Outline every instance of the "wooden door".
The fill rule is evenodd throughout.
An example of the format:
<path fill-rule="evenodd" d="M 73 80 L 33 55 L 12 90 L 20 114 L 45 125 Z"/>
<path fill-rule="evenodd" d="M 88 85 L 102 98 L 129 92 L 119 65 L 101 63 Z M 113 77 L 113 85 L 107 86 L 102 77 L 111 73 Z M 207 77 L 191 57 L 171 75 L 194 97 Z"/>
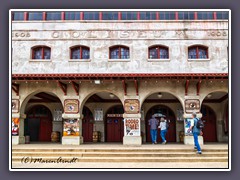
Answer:
<path fill-rule="evenodd" d="M 84 142 L 93 142 L 93 117 L 92 112 L 88 109 L 90 108 L 84 107 L 83 109 L 83 113 L 84 117 L 82 121 L 82 133 Z"/>
<path fill-rule="evenodd" d="M 107 118 L 107 142 L 122 142 L 122 141 L 124 134 L 124 125 L 123 118 L 121 117 L 110 117 L 112 118 Z"/>
<path fill-rule="evenodd" d="M 217 142 L 217 138 L 216 125 L 216 116 L 214 112 L 210 107 L 203 105 L 202 104 L 201 112 L 203 116 L 202 115 L 202 119 L 204 123 L 203 135 L 204 141 L 205 142 Z"/>
<path fill-rule="evenodd" d="M 157 105 L 157 106 L 152 107 L 147 113 L 145 121 L 146 123 L 146 141 L 148 142 L 152 142 L 151 139 L 150 131 L 150 127 L 148 123 L 148 121 L 152 116 L 153 114 L 157 113 L 161 113 L 165 115 L 168 120 L 170 120 L 168 132 L 167 131 L 166 138 L 167 142 L 176 142 L 176 119 L 174 114 L 172 110 L 166 106 L 161 105 Z M 158 129 L 157 136 L 157 142 L 162 142 L 160 135 L 160 129 Z"/>
<path fill-rule="evenodd" d="M 43 141 L 46 142 L 51 141 L 52 126 L 52 122 L 51 119 L 47 118 L 40 118 L 40 122 L 39 135 L 39 141 Z"/>

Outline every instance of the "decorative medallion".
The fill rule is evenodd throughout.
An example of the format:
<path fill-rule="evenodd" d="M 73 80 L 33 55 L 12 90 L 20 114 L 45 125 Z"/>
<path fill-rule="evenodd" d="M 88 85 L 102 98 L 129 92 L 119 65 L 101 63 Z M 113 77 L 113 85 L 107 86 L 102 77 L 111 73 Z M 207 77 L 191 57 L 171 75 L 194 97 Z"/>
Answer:
<path fill-rule="evenodd" d="M 128 99 L 124 101 L 124 107 L 125 113 L 130 114 L 135 114 L 139 113 L 139 101 L 136 99 Z"/>
<path fill-rule="evenodd" d="M 19 111 L 19 100 L 17 99 L 12 99 L 12 112 L 14 113 L 18 113 Z"/>
<path fill-rule="evenodd" d="M 200 101 L 197 99 L 189 99 L 185 100 L 185 112 L 188 113 L 194 113 L 192 112 L 199 113 L 200 111 Z"/>
<path fill-rule="evenodd" d="M 66 99 L 64 102 L 64 112 L 67 113 L 75 114 L 79 112 L 79 100 L 75 99 Z"/>

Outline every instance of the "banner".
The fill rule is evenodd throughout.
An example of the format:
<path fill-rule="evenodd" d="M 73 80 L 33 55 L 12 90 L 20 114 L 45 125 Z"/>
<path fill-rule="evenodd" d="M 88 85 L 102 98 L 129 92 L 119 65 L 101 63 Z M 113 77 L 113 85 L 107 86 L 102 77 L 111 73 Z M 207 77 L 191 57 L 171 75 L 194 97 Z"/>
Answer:
<path fill-rule="evenodd" d="M 17 136 L 19 135 L 19 118 L 12 118 L 12 135 Z"/>
<path fill-rule="evenodd" d="M 125 136 L 140 136 L 140 119 L 132 119 L 129 118 L 124 120 L 125 128 Z"/>
<path fill-rule="evenodd" d="M 79 120 L 75 119 L 65 119 L 64 121 L 63 136 L 79 136 Z"/>

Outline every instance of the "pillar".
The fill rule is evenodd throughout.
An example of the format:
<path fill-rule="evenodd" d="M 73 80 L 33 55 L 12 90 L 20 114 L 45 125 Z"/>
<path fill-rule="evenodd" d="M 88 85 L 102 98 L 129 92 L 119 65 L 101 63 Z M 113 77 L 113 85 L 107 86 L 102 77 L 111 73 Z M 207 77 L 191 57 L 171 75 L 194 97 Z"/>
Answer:
<path fill-rule="evenodd" d="M 125 95 L 124 108 L 125 113 L 123 114 L 124 122 L 124 130 L 123 145 L 138 146 L 140 146 L 142 143 L 141 130 L 141 114 L 140 109 L 139 96 L 130 97 L 126 96 Z"/>
<path fill-rule="evenodd" d="M 12 126 L 14 122 L 15 126 L 18 126 L 18 133 L 17 135 L 13 135 L 12 133 L 12 144 L 14 145 L 21 144 L 25 144 L 24 128 L 24 119 L 26 118 L 26 114 L 14 113 L 12 115 Z"/>
<path fill-rule="evenodd" d="M 63 129 L 62 144 L 65 145 L 79 145 L 83 143 L 83 139 L 81 131 L 82 128 L 81 123 L 82 120 L 80 114 L 68 114 L 64 113 L 63 115 L 62 113 L 63 121 Z"/>

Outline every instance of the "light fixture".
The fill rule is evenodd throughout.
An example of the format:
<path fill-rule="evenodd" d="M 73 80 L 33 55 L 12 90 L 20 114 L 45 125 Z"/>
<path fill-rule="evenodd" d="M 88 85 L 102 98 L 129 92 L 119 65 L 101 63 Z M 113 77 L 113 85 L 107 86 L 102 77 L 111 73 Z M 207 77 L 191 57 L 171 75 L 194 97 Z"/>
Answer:
<path fill-rule="evenodd" d="M 209 94 L 208 93 L 207 98 L 211 98 L 212 96 L 213 95 Z"/>
<path fill-rule="evenodd" d="M 94 80 L 94 83 L 97 84 L 101 84 L 101 81 L 99 80 Z"/>
<path fill-rule="evenodd" d="M 162 93 L 159 93 L 157 94 L 158 98 L 162 98 Z"/>
<path fill-rule="evenodd" d="M 109 94 L 110 98 L 114 98 L 115 96 L 115 95 L 111 93 Z"/>

